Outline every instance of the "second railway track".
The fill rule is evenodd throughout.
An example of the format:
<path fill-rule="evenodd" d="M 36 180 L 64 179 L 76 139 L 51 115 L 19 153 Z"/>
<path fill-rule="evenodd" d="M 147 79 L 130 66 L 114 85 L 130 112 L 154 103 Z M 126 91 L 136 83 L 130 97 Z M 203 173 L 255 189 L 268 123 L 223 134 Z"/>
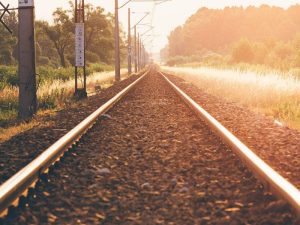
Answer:
<path fill-rule="evenodd" d="M 261 182 L 257 180 L 229 148 L 180 100 L 172 89 L 156 71 L 151 71 L 132 91 L 104 116 L 100 117 L 94 126 L 80 141 L 77 146 L 52 171 L 44 180 L 39 181 L 36 189 L 26 203 L 30 206 L 17 208 L 1 222 L 5 224 L 156 224 L 297 224 L 297 218 L 285 201 L 279 200 L 272 194 L 264 189 Z"/>

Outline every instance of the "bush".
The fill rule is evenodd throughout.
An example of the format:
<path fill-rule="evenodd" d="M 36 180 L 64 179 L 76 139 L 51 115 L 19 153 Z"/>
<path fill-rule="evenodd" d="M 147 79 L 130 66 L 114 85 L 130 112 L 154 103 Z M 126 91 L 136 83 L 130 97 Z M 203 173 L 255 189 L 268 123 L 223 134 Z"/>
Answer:
<path fill-rule="evenodd" d="M 45 66 L 49 66 L 50 62 L 50 59 L 49 58 L 44 56 L 39 56 L 41 57 L 38 57 L 37 63 L 40 65 Z"/>
<path fill-rule="evenodd" d="M 86 51 L 86 61 L 89 63 L 96 63 L 100 61 L 100 59 L 98 55 L 92 52 L 88 51 Z"/>
<path fill-rule="evenodd" d="M 48 66 L 40 66 L 38 67 L 37 68 L 37 84 L 39 85 L 44 83 L 47 81 L 59 80 L 63 81 L 67 81 L 74 78 L 74 69 L 73 67 L 63 68 L 55 68 Z M 4 89 L 5 87 L 10 86 L 17 87 L 19 83 L 17 68 L 16 66 L 0 66 L 0 90 Z M 95 72 L 101 72 L 106 71 L 113 70 L 113 66 L 102 63 L 95 63 L 97 64 L 92 64 L 88 65 L 87 70 L 87 75 L 91 74 Z M 44 60 L 45 64 L 50 59 L 46 57 L 40 57 L 40 60 Z"/>
<path fill-rule="evenodd" d="M 242 39 L 233 47 L 232 56 L 232 58 L 233 62 L 237 63 L 246 62 L 244 63 L 249 63 L 253 62 L 254 57 L 254 53 L 252 47 L 250 43 L 247 39 Z"/>
<path fill-rule="evenodd" d="M 174 66 L 186 63 L 189 61 L 183 56 L 176 56 L 171 58 L 167 61 L 166 65 L 167 64 L 169 66 Z"/>
<path fill-rule="evenodd" d="M 59 80 L 66 81 L 72 79 L 74 75 L 74 69 L 73 67 L 63 68 L 58 68 L 56 69 L 51 67 L 41 66 L 42 67 L 38 67 L 37 71 L 39 80 L 39 83 L 43 83 L 45 81 Z"/>
<path fill-rule="evenodd" d="M 100 72 L 109 71 L 114 69 L 113 66 L 103 63 L 94 63 L 96 64 L 92 64 L 88 65 L 88 70 L 91 72 L 89 73 Z"/>
<path fill-rule="evenodd" d="M 0 88 L 2 89 L 6 86 L 18 86 L 19 80 L 17 70 L 18 69 L 14 66 L 0 66 L 0 84 L 1 82 Z"/>

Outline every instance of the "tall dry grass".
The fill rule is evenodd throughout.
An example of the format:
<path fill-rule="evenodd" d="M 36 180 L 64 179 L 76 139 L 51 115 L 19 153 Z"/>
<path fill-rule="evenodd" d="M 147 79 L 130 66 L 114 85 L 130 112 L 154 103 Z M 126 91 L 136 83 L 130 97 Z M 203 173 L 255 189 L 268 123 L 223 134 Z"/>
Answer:
<path fill-rule="evenodd" d="M 75 81 L 73 80 L 65 81 L 60 80 L 48 81 L 46 82 L 38 88 L 38 92 L 37 92 L 40 104 L 44 104 L 46 109 L 48 104 L 50 106 L 47 108 L 52 108 L 56 106 L 59 106 L 64 104 L 70 100 L 74 93 L 74 85 Z M 87 93 L 91 93 L 95 92 L 95 87 L 100 86 L 103 88 L 110 86 L 113 82 L 115 74 L 112 70 L 111 72 L 101 72 L 95 73 L 87 77 Z M 121 70 L 122 78 L 124 78 L 126 74 L 125 70 Z M 83 81 L 79 79 L 79 84 L 78 82 L 79 87 L 83 87 Z"/>
<path fill-rule="evenodd" d="M 249 107 L 254 110 L 262 112 L 284 122 L 293 127 L 300 129 L 300 80 L 297 78 L 288 74 L 278 72 L 262 71 L 258 72 L 234 70 L 223 70 L 205 67 L 196 68 L 170 67 L 162 67 L 163 71 L 174 74 L 198 86 L 206 92 L 222 98 L 240 103 Z"/>
<path fill-rule="evenodd" d="M 51 109 L 63 106 L 64 105 L 72 100 L 74 92 L 74 79 L 68 81 L 58 80 L 50 80 L 46 81 L 38 87 L 37 93 L 39 102 L 39 108 L 43 110 L 44 109 Z M 18 102 L 18 87 L 7 86 L 0 90 L 0 121 L 9 119 L 13 119 L 17 114 Z M 95 86 L 101 86 L 103 89 L 113 84 L 114 76 L 114 71 L 110 72 L 103 72 L 95 73 L 87 77 L 87 89 L 88 93 L 95 92 Z M 126 74 L 125 70 L 121 70 L 122 78 L 126 78 Z M 79 86 L 82 86 L 82 82 L 79 80 Z"/>
<path fill-rule="evenodd" d="M 53 112 L 53 110 L 62 107 L 67 103 L 72 101 L 74 92 L 74 80 L 65 81 L 59 80 L 49 80 L 42 84 L 38 89 L 37 96 L 38 94 L 40 112 L 37 115 L 50 114 Z M 16 119 L 17 115 L 18 99 L 18 88 L 6 86 L 5 88 L 0 91 L 0 105 L 4 105 L 8 108 L 0 111 L 0 122 L 5 121 L 12 120 Z M 112 85 L 114 80 L 115 72 L 103 72 L 99 73 L 95 73 L 87 77 L 87 91 L 91 93 L 95 92 L 95 86 L 101 86 L 102 88 L 106 88 Z M 28 123 L 23 123 L 4 128 L 0 128 L 0 143 L 5 141 L 9 139 L 19 133 L 27 130 L 37 125 L 41 126 L 40 122 L 34 119 Z M 122 79 L 126 78 L 127 74 L 125 69 L 121 70 Z M 82 86 L 81 82 L 78 83 Z"/>

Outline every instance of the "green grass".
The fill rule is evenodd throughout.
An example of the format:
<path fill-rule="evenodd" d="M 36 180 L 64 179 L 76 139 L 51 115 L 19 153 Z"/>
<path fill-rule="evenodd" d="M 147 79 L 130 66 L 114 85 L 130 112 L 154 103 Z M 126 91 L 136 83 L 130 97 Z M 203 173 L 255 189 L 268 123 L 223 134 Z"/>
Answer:
<path fill-rule="evenodd" d="M 72 80 L 74 77 L 74 69 L 73 67 L 63 68 L 55 68 L 47 66 L 40 66 L 38 67 L 37 68 L 37 82 L 38 86 L 42 85 L 47 82 L 49 81 L 53 81 L 58 80 L 65 81 Z M 19 82 L 17 68 L 16 66 L 6 66 L 0 65 L 0 90 L 2 90 L 6 87 L 11 87 L 9 86 L 17 87 Z M 94 73 L 99 72 L 111 71 L 114 69 L 112 65 L 109 65 L 101 63 L 96 63 L 98 64 L 92 64 L 88 65 L 87 70 L 87 76 L 88 76 Z"/>
<path fill-rule="evenodd" d="M 13 120 L 14 119 L 17 117 L 18 113 L 16 109 L 8 110 L 2 109 L 0 112 L 0 123 L 1 125 L 1 121 Z"/>

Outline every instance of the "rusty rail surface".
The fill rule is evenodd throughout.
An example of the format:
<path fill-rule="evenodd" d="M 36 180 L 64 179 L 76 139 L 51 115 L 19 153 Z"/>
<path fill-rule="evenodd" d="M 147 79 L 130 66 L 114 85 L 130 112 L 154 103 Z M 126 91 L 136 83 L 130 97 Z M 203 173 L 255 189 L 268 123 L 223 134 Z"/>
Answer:
<path fill-rule="evenodd" d="M 112 107 L 144 78 L 149 72 L 149 69 L 139 78 L 104 104 L 79 124 L 60 139 L 47 149 L 35 159 L 30 163 L 5 182 L 0 186 L 0 218 L 6 215 L 9 207 L 16 204 L 21 196 L 26 194 L 29 188 L 35 185 L 39 178 L 41 174 L 46 173 L 49 167 L 59 160 L 61 156 L 79 140 L 93 125 L 99 117 L 106 112 Z"/>
<path fill-rule="evenodd" d="M 214 118 L 198 104 L 167 78 L 163 73 L 159 72 L 166 81 L 173 89 L 177 94 L 197 115 L 199 117 L 206 122 L 209 127 L 233 150 L 256 176 L 261 179 L 263 183 L 273 191 L 275 195 L 287 201 L 292 207 L 295 211 L 298 217 L 300 218 L 300 191 L 292 184 L 284 178 L 261 159 L 251 150 L 236 137 L 219 122 Z"/>

